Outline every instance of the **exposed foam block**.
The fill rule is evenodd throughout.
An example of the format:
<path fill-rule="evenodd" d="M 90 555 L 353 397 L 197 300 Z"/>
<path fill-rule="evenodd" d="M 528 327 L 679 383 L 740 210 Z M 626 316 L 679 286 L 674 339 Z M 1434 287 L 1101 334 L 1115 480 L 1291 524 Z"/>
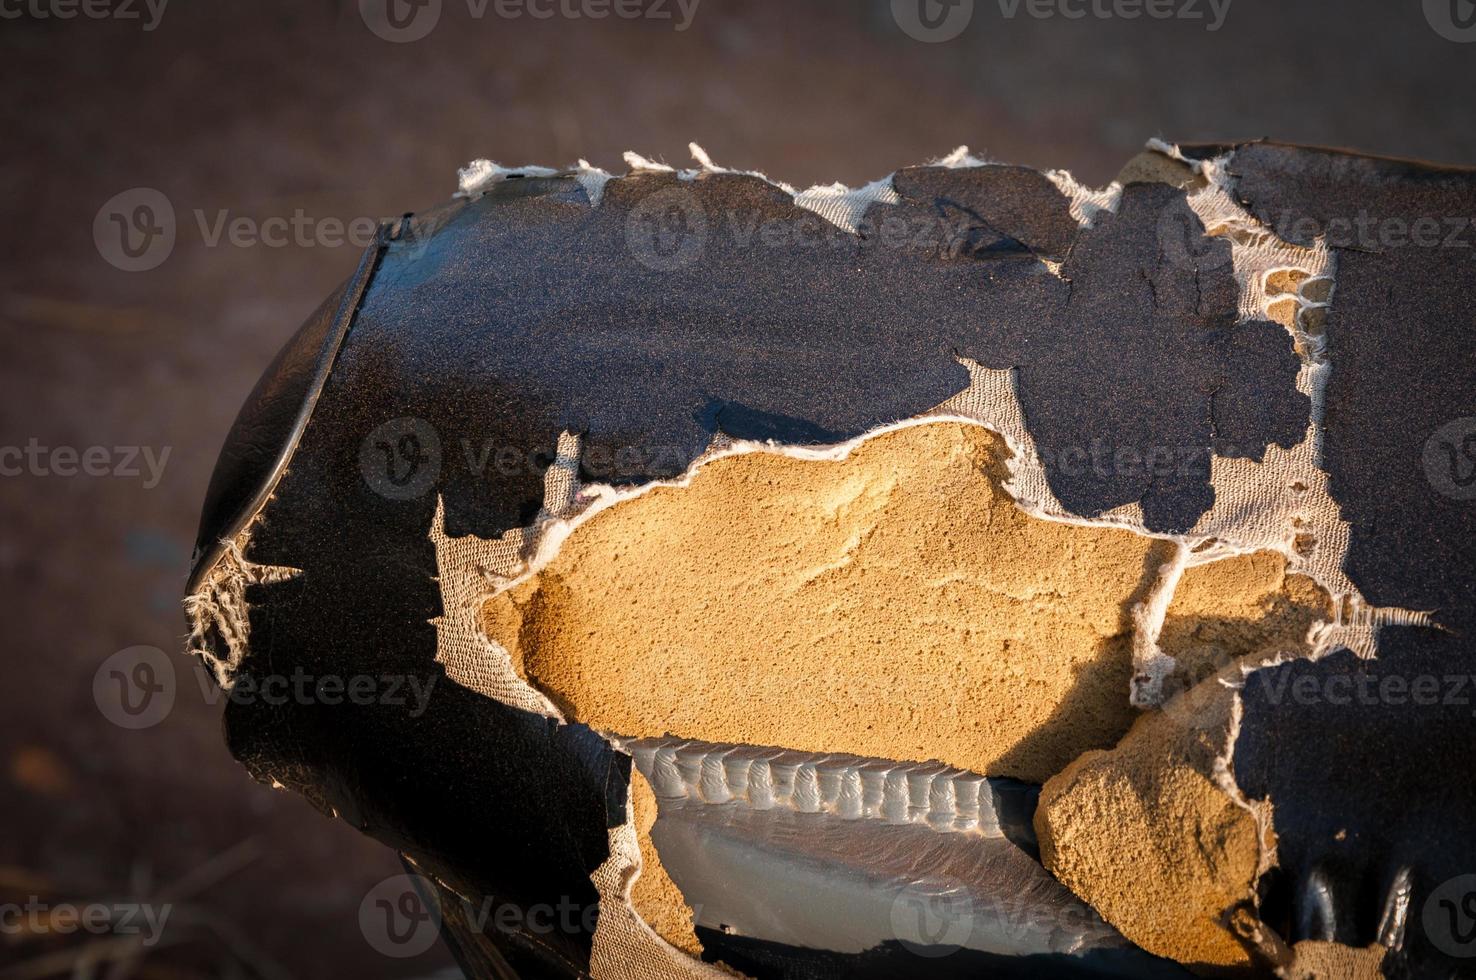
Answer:
<path fill-rule="evenodd" d="M 1233 692 L 1211 679 L 1175 699 L 1161 711 L 1143 717 L 1112 752 L 1089 752 L 1045 785 L 1035 821 L 1043 861 L 1053 874 L 1096 908 L 1107 921 L 1147 950 L 1196 966 L 1205 975 L 1249 974 L 1252 963 L 1246 950 L 1224 924 L 1224 912 L 1252 897 L 1260 854 L 1256 821 L 1215 783 L 1214 764 L 1230 742 Z"/>
<path fill-rule="evenodd" d="M 815 460 L 762 451 L 720 458 L 701 467 L 688 486 L 659 488 L 603 511 L 576 528 L 550 563 L 532 578 L 490 599 L 484 608 L 488 634 L 510 651 L 521 672 L 575 720 L 628 737 L 667 736 L 943 763 L 979 773 L 1043 781 L 1085 750 L 1111 746 L 1136 714 L 1125 698 L 1131 671 L 1128 613 L 1161 560 L 1159 543 L 1128 531 L 1039 520 L 1024 513 L 1001 487 L 1008 451 L 998 437 L 979 427 L 950 422 L 910 426 L 864 441 L 843 461 Z"/>
<path fill-rule="evenodd" d="M 1287 573 L 1287 558 L 1275 552 L 1261 551 L 1220 560 L 1188 569 L 1177 585 L 1159 636 L 1159 647 L 1177 662 L 1175 681 L 1183 689 L 1212 676 L 1223 668 L 1257 654 L 1260 662 L 1281 654 L 1307 651 L 1309 630 L 1318 622 L 1330 620 L 1335 612 L 1330 595 L 1307 576 Z"/>
<path fill-rule="evenodd" d="M 632 769 L 630 785 L 635 827 L 641 852 L 641 869 L 632 886 L 631 897 L 632 904 L 643 920 L 668 942 L 688 953 L 700 956 L 701 946 L 694 931 L 693 912 L 663 866 L 651 838 L 651 832 L 658 814 L 656 797 L 646 779 L 639 771 Z"/>

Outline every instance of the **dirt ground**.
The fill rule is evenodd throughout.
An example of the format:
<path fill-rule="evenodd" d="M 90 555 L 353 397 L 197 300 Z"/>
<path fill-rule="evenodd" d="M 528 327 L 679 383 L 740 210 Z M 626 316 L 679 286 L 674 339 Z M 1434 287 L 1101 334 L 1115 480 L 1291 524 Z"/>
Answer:
<path fill-rule="evenodd" d="M 1215 32 L 1202 20 L 1105 19 L 1036 18 L 1004 0 L 978 0 L 969 27 L 949 43 L 922 43 L 900 30 L 890 2 L 701 0 L 684 31 L 673 19 L 499 16 L 476 1 L 445 0 L 439 23 L 420 41 L 393 44 L 370 31 L 357 0 L 175 0 L 155 22 L 142 1 L 98 0 L 65 20 L 66 0 L 0 0 L 0 210 L 9 232 L 0 255 L 0 447 L 38 449 L 0 479 L 0 592 L 7 638 L 0 689 L 0 902 L 174 901 L 175 920 L 133 976 L 427 977 L 450 963 L 442 948 L 399 961 L 376 954 L 359 928 L 359 905 L 373 884 L 399 871 L 394 855 L 295 798 L 252 782 L 222 746 L 220 710 L 180 653 L 184 623 L 178 604 L 201 499 L 222 437 L 257 375 L 304 316 L 354 267 L 359 247 L 336 243 L 338 224 L 428 207 L 454 191 L 456 168 L 473 157 L 567 165 L 580 156 L 617 172 L 626 148 L 679 165 L 696 139 L 723 165 L 761 169 L 796 184 L 866 181 L 967 144 L 997 160 L 1071 169 L 1089 184 L 1105 183 L 1150 135 L 1188 141 L 1264 136 L 1476 164 L 1470 105 L 1476 46 L 1446 39 L 1417 2 L 1235 0 Z M 98 706 L 93 680 L 114 652 L 141 645 L 167 650 L 178 683 L 174 710 L 148 730 L 119 728 Z M 158 190 L 174 210 L 176 239 L 169 257 L 148 271 L 124 271 L 94 221 L 111 197 L 138 187 Z M 99 937 L 10 929 L 0 917 L 0 978 L 64 976 Z M 276 244 L 214 233 L 235 218 L 297 224 Z M 73 474 L 58 447 L 107 449 L 106 475 Z"/>

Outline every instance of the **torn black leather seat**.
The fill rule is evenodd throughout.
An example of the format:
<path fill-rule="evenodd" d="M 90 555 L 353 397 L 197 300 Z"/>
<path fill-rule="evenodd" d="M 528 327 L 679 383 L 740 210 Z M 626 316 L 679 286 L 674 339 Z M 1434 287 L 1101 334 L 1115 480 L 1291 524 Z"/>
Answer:
<path fill-rule="evenodd" d="M 563 433 L 581 435 L 580 482 L 628 487 L 678 476 L 719 437 L 813 447 L 840 443 L 934 409 L 971 385 L 965 361 L 1013 372 L 1024 421 L 1038 446 L 1188 447 L 1176 468 L 1045 467 L 1050 493 L 1083 520 L 1135 506 L 1147 535 L 1186 536 L 1215 506 L 1214 459 L 1262 459 L 1303 439 L 1313 408 L 1283 326 L 1242 312 L 1232 242 L 1185 209 L 1186 185 L 1154 179 L 1126 183 L 1110 208 L 1090 209 L 1038 172 L 994 165 L 899 170 L 885 195 L 861 203 L 854 226 L 758 177 L 733 173 L 505 174 L 444 207 L 385 226 L 349 281 L 311 317 L 267 371 L 228 437 L 207 496 L 189 592 L 195 640 L 225 686 L 249 690 L 271 675 L 370 680 L 364 697 L 230 698 L 224 713 L 228 747 L 257 779 L 290 789 L 399 852 L 439 893 L 442 928 L 470 976 L 686 976 L 681 953 L 650 974 L 609 958 L 610 896 L 595 882 L 612 858 L 612 833 L 628 823 L 632 754 L 603 733 L 504 702 L 450 676 L 438 655 L 438 625 L 447 614 L 432 526 L 451 539 L 497 539 L 538 519 Z M 1331 371 L 1321 423 L 1332 496 L 1350 527 L 1346 574 L 1373 604 L 1434 613 L 1431 621 L 1399 628 L 1393 670 L 1469 669 L 1476 590 L 1476 510 L 1469 497 L 1432 491 L 1422 451 L 1433 431 L 1476 413 L 1476 357 L 1469 331 L 1476 265 L 1456 249 L 1369 249 L 1334 242 L 1338 285 L 1325 327 Z M 1476 742 L 1472 712 L 1417 705 L 1350 711 L 1266 703 L 1254 681 L 1234 750 L 1242 792 L 1272 802 L 1282 865 L 1261 880 L 1264 921 L 1289 944 L 1309 937 L 1358 946 L 1385 940 L 1387 975 L 1432 975 L 1460 966 L 1468 910 L 1455 895 L 1451 930 L 1432 937 L 1415 921 L 1433 894 L 1476 866 L 1467 828 L 1475 815 L 1458 746 Z M 1039 868 L 1027 806 L 1001 845 L 1051 907 L 1082 910 L 1067 928 L 974 946 L 944 929 L 935 948 L 902 934 L 857 953 L 789 942 L 697 918 L 703 959 L 755 977 L 1180 974 L 1180 966 L 1137 948 Z M 1476 212 L 1476 175 L 1317 150 L 1251 143 L 1230 157 L 1241 205 L 1274 229 L 1283 210 L 1312 220 L 1315 238 L 1348 206 L 1374 200 L 1382 219 Z M 1377 670 L 1341 648 L 1279 671 Z M 1165 214 L 1188 215 L 1189 252 L 1165 251 Z M 521 909 L 516 928 L 489 928 L 467 909 Z M 529 927 L 532 908 L 567 909 L 568 928 Z M 861 856 L 819 880 L 851 881 L 868 870 Z M 979 895 L 1023 887 L 1004 876 L 970 883 Z M 1396 927 L 1385 913 L 1391 888 L 1407 891 Z M 827 902 L 790 887 L 770 904 Z M 1184 167 L 1231 149 L 1183 149 Z M 1410 773 L 1398 748 L 1409 740 L 1424 775 Z"/>

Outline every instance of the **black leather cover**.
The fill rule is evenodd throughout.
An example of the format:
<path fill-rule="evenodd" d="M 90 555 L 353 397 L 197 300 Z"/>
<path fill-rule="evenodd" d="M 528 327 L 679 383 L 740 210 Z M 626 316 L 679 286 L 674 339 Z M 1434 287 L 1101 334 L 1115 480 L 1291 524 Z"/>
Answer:
<path fill-rule="evenodd" d="M 1139 501 L 1152 529 L 1185 530 L 1212 504 L 1207 452 L 1254 457 L 1301 440 L 1310 406 L 1294 385 L 1298 363 L 1279 325 L 1236 322 L 1236 288 L 1224 241 L 1191 227 L 1199 262 L 1165 262 L 1157 232 L 1166 211 L 1184 212 L 1182 191 L 1163 184 L 1128 185 L 1117 212 L 1078 232 L 1059 190 L 1028 170 L 991 168 L 899 172 L 900 205 L 873 205 L 859 236 L 843 233 L 754 177 L 645 174 L 611 182 L 596 209 L 573 177 L 525 178 L 402 224 L 368 255 L 351 285 L 323 307 L 285 351 L 242 413 L 213 481 L 200 541 L 206 549 L 260 510 L 246 553 L 253 562 L 303 569 L 295 579 L 250 588 L 251 648 L 242 673 L 411 675 L 436 685 L 425 715 L 386 705 L 230 703 L 225 718 L 230 748 L 259 779 L 279 781 L 399 851 L 463 896 L 521 903 L 596 902 L 589 875 L 607 856 L 607 829 L 623 819 L 630 761 L 592 731 L 522 712 L 455 685 L 435 662 L 440 597 L 429 531 L 439 497 L 450 534 L 493 537 L 531 518 L 561 429 L 585 433 L 587 478 L 620 483 L 681 471 L 716 432 L 799 443 L 835 442 L 931 408 L 968 385 L 959 355 L 991 367 L 1016 367 L 1026 420 L 1041 447 L 1115 445 L 1201 448 L 1203 463 L 1168 476 L 1051 471 L 1052 490 L 1083 515 Z M 1476 265 L 1442 256 L 1390 257 L 1340 249 L 1327 445 L 1335 493 L 1354 523 L 1354 578 L 1377 601 L 1439 608 L 1442 622 L 1466 630 L 1473 605 L 1475 513 L 1420 492 L 1419 447 L 1434 419 L 1476 414 L 1471 318 Z M 1396 715 L 1347 721 L 1374 726 L 1388 753 L 1346 752 L 1297 720 L 1255 711 L 1240 738 L 1253 792 L 1271 794 L 1298 869 L 1316 861 L 1338 811 L 1362 813 L 1369 844 L 1397 856 L 1410 829 L 1372 795 L 1408 792 L 1405 809 L 1434 808 L 1433 824 L 1469 828 L 1469 800 L 1402 777 L 1398 738 L 1425 739 L 1426 726 L 1399 733 Z M 1350 171 L 1378 185 L 1378 207 L 1400 215 L 1459 204 L 1476 214 L 1476 178 L 1288 147 L 1250 146 L 1240 152 L 1249 205 L 1263 211 L 1340 207 Z M 436 433 L 436 477 L 416 496 L 384 496 L 360 468 L 363 443 L 382 424 L 408 416 Z M 523 975 L 575 976 L 588 972 L 589 933 L 493 938 Z M 836 976 L 849 968 L 810 951 L 730 950 L 761 977 Z M 645 235 L 677 206 L 685 235 L 700 215 L 702 243 L 686 265 L 644 251 Z M 1452 714 L 1434 755 L 1456 773 L 1470 760 L 1446 755 L 1476 728 Z M 1419 850 L 1420 867 L 1454 874 L 1470 850 Z M 479 468 L 466 447 L 503 449 L 526 465 Z M 900 241 L 885 236 L 887 218 L 910 230 Z M 1363 888 L 1367 854 L 1347 866 Z"/>

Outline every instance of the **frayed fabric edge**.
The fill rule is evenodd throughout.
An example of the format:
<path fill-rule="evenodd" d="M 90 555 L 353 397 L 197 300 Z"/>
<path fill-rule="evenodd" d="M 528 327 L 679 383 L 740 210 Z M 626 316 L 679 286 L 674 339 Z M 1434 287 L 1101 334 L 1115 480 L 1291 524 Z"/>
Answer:
<path fill-rule="evenodd" d="M 694 141 L 687 146 L 697 167 L 681 169 L 630 150 L 622 154 L 628 177 L 644 173 L 671 174 L 687 182 L 709 174 L 739 175 L 758 179 L 790 195 L 796 206 L 810 210 L 849 234 L 856 234 L 866 210 L 872 203 L 897 204 L 901 201 L 892 184 L 894 173 L 855 188 L 844 184 L 814 185 L 803 190 L 756 170 L 735 169 L 716 164 L 709 153 Z M 620 177 L 580 159 L 572 169 L 559 169 L 536 165 L 508 167 L 481 157 L 458 170 L 458 187 L 452 198 L 476 200 L 500 182 L 512 179 L 573 176 L 584 190 L 592 207 L 600 207 L 607 182 Z M 1123 188 L 1116 182 L 1097 190 L 1081 184 L 1066 170 L 1051 170 L 1043 173 L 1068 199 L 1069 210 L 1080 226 L 1090 226 L 1102 212 L 1115 212 Z M 923 164 L 953 169 L 1003 165 L 971 153 L 967 146 L 960 146 L 950 153 Z"/>
<path fill-rule="evenodd" d="M 183 605 L 190 627 L 188 653 L 198 657 L 210 669 L 221 689 L 229 693 L 233 689 L 237 673 L 248 651 L 250 634 L 249 606 L 245 598 L 248 586 L 284 581 L 302 574 L 300 569 L 255 564 L 244 558 L 243 551 L 249 538 L 249 527 L 234 540 L 223 542 L 224 550 L 213 568 L 204 577 L 198 590 L 184 598 Z"/>

